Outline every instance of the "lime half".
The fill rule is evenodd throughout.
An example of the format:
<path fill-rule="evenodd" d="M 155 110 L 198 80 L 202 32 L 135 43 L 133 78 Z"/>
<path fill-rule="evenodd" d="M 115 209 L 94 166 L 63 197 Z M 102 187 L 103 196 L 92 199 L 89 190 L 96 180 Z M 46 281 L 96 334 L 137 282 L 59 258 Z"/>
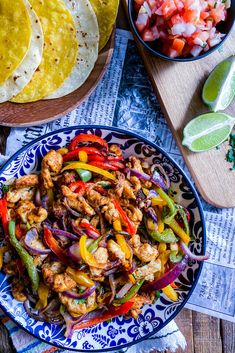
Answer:
<path fill-rule="evenodd" d="M 235 123 L 235 118 L 223 113 L 216 113 L 212 112 L 205 114 L 201 115 L 189 122 L 184 129 L 183 132 L 184 137 L 183 138 L 182 144 L 190 149 L 191 151 L 198 152 L 206 151 L 213 148 L 217 146 L 227 139 Z"/>
<path fill-rule="evenodd" d="M 207 79 L 204 85 L 202 93 L 202 98 L 205 104 L 209 106 L 211 110 L 216 111 L 223 110 L 227 108 L 233 99 L 235 95 L 235 54 L 220 63 L 216 66 Z"/>

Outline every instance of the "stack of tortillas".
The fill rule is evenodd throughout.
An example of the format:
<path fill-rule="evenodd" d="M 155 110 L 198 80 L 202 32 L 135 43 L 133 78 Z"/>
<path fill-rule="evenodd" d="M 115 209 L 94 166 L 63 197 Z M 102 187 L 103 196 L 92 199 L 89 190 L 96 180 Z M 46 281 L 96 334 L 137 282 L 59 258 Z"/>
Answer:
<path fill-rule="evenodd" d="M 79 88 L 89 76 L 96 62 L 100 50 L 106 45 L 111 34 L 118 10 L 119 0 L 5 0 L 0 0 L 0 103 L 10 100 L 16 103 L 24 103 L 37 101 L 43 99 L 52 99 L 61 97 L 70 93 Z"/>

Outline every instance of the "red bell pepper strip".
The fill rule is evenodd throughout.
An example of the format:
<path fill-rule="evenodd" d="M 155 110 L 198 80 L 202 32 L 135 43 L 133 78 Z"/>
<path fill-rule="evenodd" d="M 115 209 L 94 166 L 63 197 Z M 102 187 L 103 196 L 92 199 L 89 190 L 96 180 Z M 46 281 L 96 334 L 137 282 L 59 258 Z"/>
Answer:
<path fill-rule="evenodd" d="M 135 232 L 135 228 L 132 222 L 129 218 L 126 213 L 122 208 L 118 200 L 116 199 L 112 199 L 114 205 L 118 211 L 120 216 L 122 220 L 125 224 L 127 229 L 127 232 L 132 235 L 134 235 L 136 231 Z"/>
<path fill-rule="evenodd" d="M 17 239 L 20 240 L 26 233 L 20 226 L 20 224 L 16 224 L 16 228 L 15 231 Z"/>
<path fill-rule="evenodd" d="M 45 227 L 44 230 L 44 238 L 45 242 L 47 245 L 52 251 L 61 261 L 62 262 L 67 265 L 70 261 L 69 257 L 66 254 L 64 250 L 60 247 L 49 229 Z"/>
<path fill-rule="evenodd" d="M 125 167 L 125 165 L 124 164 L 117 161 L 109 161 L 108 163 L 113 166 L 114 166 L 119 169 L 124 169 Z"/>
<path fill-rule="evenodd" d="M 123 156 L 108 156 L 105 158 L 109 161 L 119 161 L 123 160 Z"/>
<path fill-rule="evenodd" d="M 118 170 L 118 167 L 114 165 L 113 165 L 110 163 L 98 161 L 92 161 L 88 163 L 88 164 L 98 167 L 102 169 L 115 170 L 115 171 Z"/>
<path fill-rule="evenodd" d="M 73 182 L 69 184 L 69 188 L 74 192 L 75 191 L 79 188 L 83 188 L 85 189 L 94 184 L 93 182 L 84 182 L 80 180 Z"/>
<path fill-rule="evenodd" d="M 88 229 L 96 233 L 100 236 L 100 232 L 94 227 L 90 224 L 85 222 L 81 222 L 79 223 L 80 227 Z"/>
<path fill-rule="evenodd" d="M 72 140 L 69 146 L 69 150 L 72 151 L 76 149 L 79 143 L 84 142 L 90 142 L 97 143 L 104 147 L 108 152 L 108 145 L 106 141 L 98 136 L 91 134 L 80 134 L 76 136 L 72 139 Z"/>
<path fill-rule="evenodd" d="M 2 219 L 2 224 L 4 231 L 5 235 L 9 234 L 8 233 L 8 217 L 7 202 L 5 198 L 1 198 L 3 199 L 0 199 L 0 215 Z"/>
<path fill-rule="evenodd" d="M 127 301 L 127 302 L 117 307 L 112 307 L 106 312 L 102 315 L 86 322 L 82 322 L 75 325 L 74 324 L 73 330 L 77 330 L 89 327 L 100 323 L 106 321 L 110 320 L 118 316 L 123 315 L 124 315 L 129 312 L 129 311 L 132 307 L 134 304 L 134 302 L 132 301 Z"/>
<path fill-rule="evenodd" d="M 101 162 L 105 162 L 105 161 L 107 158 L 103 156 L 95 155 L 89 155 L 88 158 L 88 162 L 97 161 Z"/>
<path fill-rule="evenodd" d="M 64 162 L 69 161 L 76 159 L 78 160 L 78 155 L 81 151 L 85 152 L 89 155 L 100 156 L 101 154 L 101 153 L 97 148 L 91 147 L 81 147 L 76 149 L 75 149 L 63 155 L 63 160 Z"/>

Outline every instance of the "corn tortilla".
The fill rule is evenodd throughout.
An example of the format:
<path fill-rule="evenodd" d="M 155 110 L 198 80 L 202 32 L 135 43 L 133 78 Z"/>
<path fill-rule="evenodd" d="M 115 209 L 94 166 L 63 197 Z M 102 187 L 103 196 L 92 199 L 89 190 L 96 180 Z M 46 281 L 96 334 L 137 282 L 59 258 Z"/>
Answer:
<path fill-rule="evenodd" d="M 99 29 L 97 19 L 94 11 L 89 1 L 87 0 L 62 0 L 71 13 L 75 22 L 77 39 L 79 44 L 77 56 L 76 63 L 71 72 L 69 76 L 59 88 L 49 96 L 45 99 L 52 99 L 61 97 L 70 93 L 77 89 L 85 82 L 92 70 L 94 66 L 98 56 L 99 38 Z"/>
<path fill-rule="evenodd" d="M 0 87 L 0 103 L 4 102 L 10 99 L 14 96 L 18 94 L 28 83 L 32 77 L 33 74 L 39 65 L 42 59 L 43 47 L 44 40 L 43 35 L 42 28 L 38 17 L 27 0 L 24 0 L 29 15 L 31 26 L 31 39 L 29 48 L 27 53 L 25 57 L 20 65 L 12 74 Z"/>
<path fill-rule="evenodd" d="M 108 41 L 112 33 L 114 25 L 116 20 L 118 9 L 119 4 L 119 0 L 90 0 L 90 2 L 96 14 L 99 26 L 100 36 L 99 51 L 100 51 L 104 48 Z"/>
<path fill-rule="evenodd" d="M 32 79 L 26 87 L 15 97 L 11 101 L 19 103 L 31 102 L 39 100 L 50 94 L 62 85 L 62 84 L 69 75 L 76 61 L 78 46 L 76 35 L 76 29 L 74 21 L 71 14 L 64 4 L 61 0 L 30 0 L 31 5 L 37 14 L 42 25 L 44 36 L 44 48 L 42 61 L 40 65 L 33 75 Z"/>
<path fill-rule="evenodd" d="M 0 85 L 4 83 L 7 78 L 13 73 L 16 68 L 20 65 L 26 54 L 30 44 L 31 32 L 31 28 L 29 16 L 24 2 L 23 0 L 0 0 L 0 69 Z"/>

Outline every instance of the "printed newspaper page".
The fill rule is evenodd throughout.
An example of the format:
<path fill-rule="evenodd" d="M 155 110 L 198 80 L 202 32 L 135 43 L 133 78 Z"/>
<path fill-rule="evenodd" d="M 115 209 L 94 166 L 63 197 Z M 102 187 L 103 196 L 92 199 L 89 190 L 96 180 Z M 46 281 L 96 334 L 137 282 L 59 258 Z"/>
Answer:
<path fill-rule="evenodd" d="M 98 124 L 118 126 L 124 129 L 138 133 L 156 143 L 167 151 L 189 176 L 186 166 L 163 116 L 158 102 L 154 93 L 133 39 L 130 33 L 122 30 L 116 30 L 116 43 L 112 61 L 105 75 L 93 93 L 82 105 L 66 116 L 51 123 L 34 127 L 12 129 L 7 142 L 7 155 L 10 156 L 20 148 L 34 139 L 43 135 L 48 132 L 68 126 L 83 124 Z M 235 322 L 235 209 L 217 209 L 202 201 L 207 225 L 207 248 L 211 258 L 204 264 L 201 276 L 194 292 L 190 298 L 187 307 L 191 309 L 229 320 Z"/>

